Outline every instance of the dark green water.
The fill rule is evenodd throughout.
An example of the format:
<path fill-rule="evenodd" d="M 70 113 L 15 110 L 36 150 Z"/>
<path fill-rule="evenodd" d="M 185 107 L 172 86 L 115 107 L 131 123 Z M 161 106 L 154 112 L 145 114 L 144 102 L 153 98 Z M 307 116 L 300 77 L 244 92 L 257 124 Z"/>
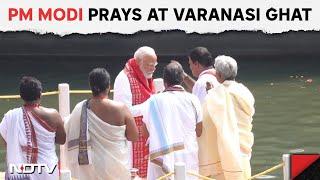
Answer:
<path fill-rule="evenodd" d="M 302 149 L 307 153 L 313 153 L 320 152 L 319 142 L 320 132 L 320 73 L 318 70 L 319 65 L 317 57 L 305 59 L 303 57 L 271 56 L 257 57 L 243 56 L 238 58 L 239 72 L 238 80 L 247 85 L 254 95 L 256 100 L 256 112 L 253 123 L 253 131 L 255 135 L 255 143 L 253 149 L 253 154 L 251 162 L 253 174 L 257 173 L 281 162 L 281 155 L 295 149 Z M 37 56 L 38 61 L 34 61 L 32 56 L 3 56 L 0 61 L 1 65 L 0 70 L 0 95 L 15 94 L 19 93 L 17 88 L 19 77 L 29 74 L 37 77 L 41 80 L 46 91 L 57 90 L 58 83 L 66 82 L 70 84 L 71 89 L 88 89 L 87 80 L 87 74 L 94 67 L 102 66 L 107 68 L 110 72 L 113 79 L 123 66 L 125 62 L 126 57 L 107 57 L 101 56 L 79 57 L 75 56 L 65 57 L 56 56 L 48 58 L 45 56 Z M 2 115 L 10 109 L 21 105 L 21 100 L 0 100 L 0 114 Z M 43 97 L 43 105 L 58 108 L 58 96 Z M 163 65 L 167 63 L 173 57 L 164 57 L 159 58 L 159 65 L 155 76 L 160 78 Z M 79 101 L 87 97 L 80 95 L 71 95 L 72 108 Z M 281 179 L 282 175 L 282 170 L 270 174 L 276 176 L 276 179 Z M 4 170 L 4 156 L 0 155 L 1 164 L 0 169 Z M 187 71 L 189 72 L 186 59 L 180 58 Z M 308 78 L 313 80 L 311 84 L 305 82 Z M 3 155 L 3 147 L 1 151 Z"/>

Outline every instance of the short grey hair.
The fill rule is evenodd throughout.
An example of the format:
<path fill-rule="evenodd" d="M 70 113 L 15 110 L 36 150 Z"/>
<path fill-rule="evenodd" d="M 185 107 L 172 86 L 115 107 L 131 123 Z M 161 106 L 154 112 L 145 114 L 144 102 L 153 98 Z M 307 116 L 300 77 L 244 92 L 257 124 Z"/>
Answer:
<path fill-rule="evenodd" d="M 216 71 L 222 74 L 225 81 L 226 80 L 234 80 L 237 75 L 237 71 L 238 69 L 236 60 L 229 56 L 222 55 L 215 57 L 215 62 L 214 64 Z"/>
<path fill-rule="evenodd" d="M 143 57 L 147 55 L 150 56 L 156 56 L 156 54 L 153 48 L 146 46 L 142 46 L 144 47 L 140 47 L 139 50 L 138 48 L 134 54 L 134 58 L 139 61 L 143 59 Z"/>

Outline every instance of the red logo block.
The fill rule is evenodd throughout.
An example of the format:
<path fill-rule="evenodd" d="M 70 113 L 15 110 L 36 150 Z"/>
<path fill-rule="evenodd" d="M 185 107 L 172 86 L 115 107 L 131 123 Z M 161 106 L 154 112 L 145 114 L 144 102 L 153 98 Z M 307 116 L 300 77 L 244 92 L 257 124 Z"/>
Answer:
<path fill-rule="evenodd" d="M 291 154 L 290 157 L 290 180 L 320 180 L 320 154 Z"/>

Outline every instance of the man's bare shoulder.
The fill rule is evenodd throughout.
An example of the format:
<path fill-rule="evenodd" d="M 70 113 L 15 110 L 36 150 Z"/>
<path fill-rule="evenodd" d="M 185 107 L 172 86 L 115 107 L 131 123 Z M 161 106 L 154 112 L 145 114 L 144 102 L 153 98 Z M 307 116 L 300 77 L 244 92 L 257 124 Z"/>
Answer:
<path fill-rule="evenodd" d="M 109 107 L 116 111 L 119 111 L 120 112 L 126 109 L 127 109 L 127 107 L 124 103 L 116 101 L 110 100 L 108 100 Z"/>
<path fill-rule="evenodd" d="M 112 123 L 109 121 L 113 121 L 114 125 L 123 125 L 125 124 L 125 120 L 129 111 L 125 104 L 120 102 L 118 102 L 111 100 L 106 100 L 104 104 L 104 109 L 106 109 L 107 116 L 109 120 L 108 123 Z M 112 115 L 112 117 L 109 116 Z"/>
<path fill-rule="evenodd" d="M 42 106 L 41 108 L 42 112 L 47 114 L 50 115 L 54 115 L 59 114 L 57 110 L 53 108 L 49 108 L 45 107 Z"/>
<path fill-rule="evenodd" d="M 54 120 L 54 122 L 57 118 L 61 117 L 60 116 L 57 110 L 53 108 L 41 107 L 40 110 L 39 114 L 43 117 L 44 117 L 48 120 Z"/>

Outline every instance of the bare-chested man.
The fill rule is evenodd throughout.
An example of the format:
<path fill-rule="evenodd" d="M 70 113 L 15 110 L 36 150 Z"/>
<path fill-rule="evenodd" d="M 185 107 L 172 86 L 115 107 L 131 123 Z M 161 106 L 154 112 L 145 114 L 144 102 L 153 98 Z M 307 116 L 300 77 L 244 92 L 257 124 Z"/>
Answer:
<path fill-rule="evenodd" d="M 138 130 L 128 108 L 125 104 L 108 99 L 108 95 L 110 88 L 110 74 L 103 68 L 95 68 L 89 74 L 89 82 L 92 92 L 92 98 L 83 101 L 77 104 L 65 126 L 67 134 L 67 141 L 68 145 L 66 155 L 67 153 L 67 165 L 70 170 L 73 177 L 79 179 L 130 179 L 128 141 L 134 141 L 138 139 Z"/>

